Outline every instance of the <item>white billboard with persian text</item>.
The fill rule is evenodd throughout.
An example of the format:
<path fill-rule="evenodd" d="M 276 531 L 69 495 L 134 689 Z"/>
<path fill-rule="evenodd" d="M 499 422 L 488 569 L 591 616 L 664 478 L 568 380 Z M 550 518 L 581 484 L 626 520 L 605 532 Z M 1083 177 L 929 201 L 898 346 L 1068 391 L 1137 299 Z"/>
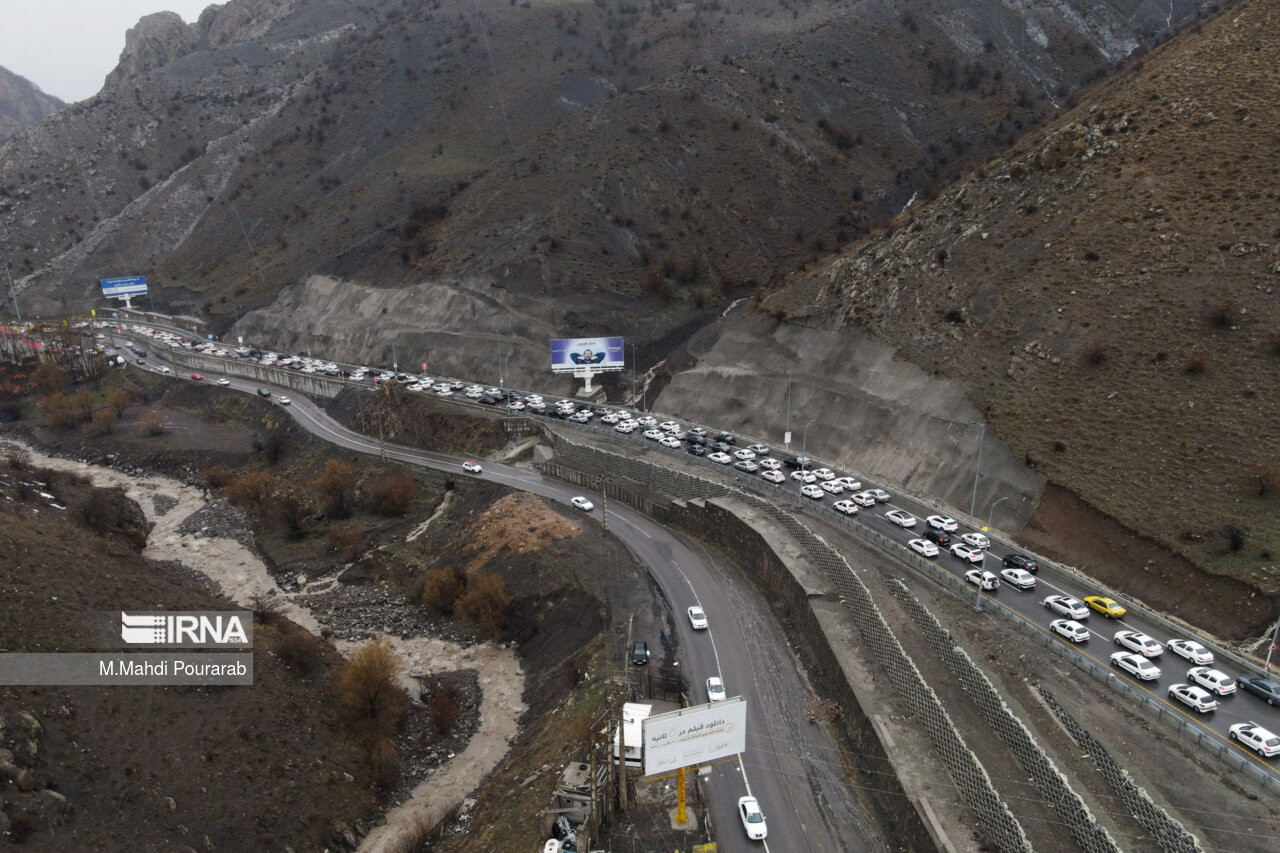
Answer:
<path fill-rule="evenodd" d="M 734 697 L 718 702 L 696 706 L 645 718 L 643 722 L 644 756 L 644 774 L 650 776 L 735 755 L 745 751 L 746 714 L 747 704 L 743 697 Z"/>

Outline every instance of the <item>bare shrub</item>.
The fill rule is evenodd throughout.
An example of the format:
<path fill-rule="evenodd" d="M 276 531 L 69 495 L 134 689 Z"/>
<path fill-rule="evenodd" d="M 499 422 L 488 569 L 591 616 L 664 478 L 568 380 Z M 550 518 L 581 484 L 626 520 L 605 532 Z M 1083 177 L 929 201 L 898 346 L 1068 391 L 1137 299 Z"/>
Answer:
<path fill-rule="evenodd" d="M 291 486 L 280 486 L 272 496 L 272 504 L 284 529 L 292 538 L 301 539 L 307 533 L 307 519 L 314 512 L 309 496 L 299 488 Z"/>
<path fill-rule="evenodd" d="M 141 420 L 140 425 L 144 434 L 151 436 L 161 435 L 164 431 L 166 426 L 166 419 L 164 415 L 157 411 L 152 411 L 145 415 Z"/>
<path fill-rule="evenodd" d="M 123 494 L 118 492 L 114 494 L 108 490 L 91 489 L 81 511 L 81 517 L 87 527 L 97 533 L 104 534 L 119 527 L 124 519 Z"/>
<path fill-rule="evenodd" d="M 45 361 L 37 366 L 30 376 L 31 385 L 36 388 L 37 392 L 42 395 L 62 392 L 71 385 L 71 377 L 59 366 L 53 362 Z"/>
<path fill-rule="evenodd" d="M 396 677 L 402 663 L 385 638 L 379 638 L 354 650 L 338 673 L 337 684 L 339 696 L 344 706 L 355 718 L 385 730 L 393 729 L 401 719 L 407 703 L 407 694 L 396 685 Z"/>
<path fill-rule="evenodd" d="M 436 610 L 447 617 L 453 614 L 458 600 L 465 587 L 465 580 L 457 570 L 451 567 L 444 567 L 432 571 L 426 575 L 421 599 L 423 604 Z"/>
<path fill-rule="evenodd" d="M 235 479 L 235 475 L 233 471 L 224 466 L 211 466 L 201 470 L 202 474 L 211 487 L 218 488 L 224 488 Z"/>
<path fill-rule="evenodd" d="M 347 526 L 334 526 L 329 529 L 326 540 L 331 550 L 341 555 L 343 559 L 350 560 L 358 556 L 364 547 L 366 534 L 364 528 L 359 525 L 349 525 Z"/>
<path fill-rule="evenodd" d="M 356 473 L 353 466 L 340 460 L 327 460 L 323 473 L 311 483 L 321 501 L 330 517 L 342 519 L 350 517 L 356 481 Z"/>
<path fill-rule="evenodd" d="M 276 644 L 276 651 L 284 665 L 294 671 L 306 675 L 312 674 L 322 666 L 324 659 L 324 647 L 323 642 L 306 631 L 298 629 L 282 634 Z"/>
<path fill-rule="evenodd" d="M 1280 464 L 1273 461 L 1261 461 L 1250 466 L 1247 470 L 1245 478 L 1246 485 L 1257 493 L 1258 497 L 1264 497 L 1280 488 Z"/>
<path fill-rule="evenodd" d="M 393 789 L 398 785 L 402 777 L 402 767 L 399 754 L 394 745 L 385 737 L 376 739 L 371 745 L 368 754 L 369 768 L 371 776 L 377 788 L 384 793 Z"/>
<path fill-rule="evenodd" d="M 52 392 L 42 397 L 38 404 L 38 408 L 49 427 L 64 427 L 71 426 L 78 422 L 77 414 L 69 399 L 61 392 Z"/>
<path fill-rule="evenodd" d="M 283 621 L 284 617 L 282 611 L 283 602 L 277 597 L 260 591 L 254 593 L 250 600 L 250 606 L 257 621 L 265 625 L 273 625 Z"/>
<path fill-rule="evenodd" d="M 133 405 L 136 401 L 136 396 L 131 390 L 123 388 L 117 388 L 110 391 L 107 396 L 106 401 L 116 412 L 117 416 L 123 416 L 126 409 Z"/>
<path fill-rule="evenodd" d="M 17 447 L 8 447 L 4 453 L 4 461 L 8 468 L 15 470 L 26 470 L 30 468 L 31 464 L 29 453 L 21 448 Z"/>
<path fill-rule="evenodd" d="M 1087 364 L 1094 366 L 1101 366 L 1107 362 L 1109 355 L 1106 346 L 1100 343 L 1095 343 L 1086 350 L 1084 355 L 1084 359 Z"/>
<path fill-rule="evenodd" d="M 110 433 L 119 419 L 114 408 L 101 408 L 94 412 L 91 421 L 85 425 L 84 432 L 88 435 L 100 435 Z"/>
<path fill-rule="evenodd" d="M 447 736 L 453 731 L 461 717 L 462 710 L 456 689 L 450 689 L 431 699 L 427 707 L 429 717 L 438 736 Z"/>
<path fill-rule="evenodd" d="M 402 471 L 385 473 L 374 479 L 369 488 L 369 496 L 371 507 L 381 515 L 389 517 L 401 517 L 406 515 L 416 493 L 417 485 L 412 476 Z"/>
<path fill-rule="evenodd" d="M 86 389 L 67 397 L 68 403 L 71 407 L 78 422 L 86 422 L 91 420 L 97 403 L 96 395 Z"/>
<path fill-rule="evenodd" d="M 1206 355 L 1195 353 L 1188 356 L 1184 364 L 1184 372 L 1189 375 L 1200 375 L 1206 372 L 1208 360 Z"/>
<path fill-rule="evenodd" d="M 1241 315 L 1241 308 L 1238 302 L 1229 299 L 1214 303 L 1207 308 L 1206 317 L 1208 324 L 1214 329 L 1227 329 L 1237 324 Z"/>
<path fill-rule="evenodd" d="M 269 502 L 280 486 L 278 479 L 269 472 L 256 470 L 228 483 L 226 491 L 229 498 L 238 505 L 249 507 L 262 517 Z"/>
<path fill-rule="evenodd" d="M 455 609 L 458 616 L 480 628 L 487 633 L 494 636 L 500 634 L 506 623 L 506 616 L 510 603 L 503 581 L 494 574 L 479 572 L 469 580 L 466 590 L 457 602 Z"/>

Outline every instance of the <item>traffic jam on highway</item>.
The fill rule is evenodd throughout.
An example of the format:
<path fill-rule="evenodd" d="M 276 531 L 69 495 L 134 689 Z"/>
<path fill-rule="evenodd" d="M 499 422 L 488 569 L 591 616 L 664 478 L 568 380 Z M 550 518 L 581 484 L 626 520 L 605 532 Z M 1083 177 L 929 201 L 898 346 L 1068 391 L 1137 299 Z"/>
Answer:
<path fill-rule="evenodd" d="M 746 486 L 779 494 L 842 522 L 866 524 L 910 552 L 963 579 L 976 595 L 1016 611 L 1059 640 L 1069 644 L 1174 709 L 1201 720 L 1211 713 L 1221 720 L 1211 727 L 1252 754 L 1268 760 L 1280 755 L 1280 682 L 1220 660 L 1195 638 L 1157 631 L 1157 622 L 1104 595 L 1088 594 L 1088 586 L 1061 569 L 1041 575 L 1042 560 L 1025 552 L 996 553 L 984 530 L 965 528 L 958 520 L 937 512 L 934 503 L 893 496 L 881 488 L 865 487 L 860 478 L 819 464 L 805 456 L 780 451 L 764 443 L 743 444 L 737 435 L 650 414 L 558 397 L 370 367 L 346 366 L 304 355 L 287 356 L 245 348 L 231 348 L 139 324 L 127 326 L 98 322 L 93 325 L 148 338 L 166 345 L 308 373 L 320 373 L 354 382 L 395 382 L 408 390 L 502 408 L 514 412 L 561 420 L 592 431 L 678 453 L 735 476 Z M 723 695 L 723 685 L 707 682 L 708 695 Z M 1108 646 L 1105 654 L 1090 651 L 1098 642 Z M 144 352 L 135 344 L 129 345 L 141 363 Z M 171 373 L 169 366 L 151 366 L 159 372 Z M 594 507 L 584 497 L 577 507 Z"/>

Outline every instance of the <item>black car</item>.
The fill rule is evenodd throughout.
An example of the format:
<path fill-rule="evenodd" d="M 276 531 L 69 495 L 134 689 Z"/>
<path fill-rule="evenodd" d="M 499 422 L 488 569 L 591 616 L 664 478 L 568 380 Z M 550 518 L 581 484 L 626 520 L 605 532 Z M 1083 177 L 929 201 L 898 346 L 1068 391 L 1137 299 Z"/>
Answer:
<path fill-rule="evenodd" d="M 479 398 L 478 402 L 488 405 L 495 405 L 499 402 L 498 399 L 490 395 L 486 395 Z"/>
<path fill-rule="evenodd" d="M 649 652 L 646 641 L 635 642 L 633 647 L 632 658 L 633 665 L 643 665 L 647 663 L 649 659 Z"/>
<path fill-rule="evenodd" d="M 713 452 L 722 452 L 728 454 L 732 452 L 732 447 L 724 442 L 717 441 L 709 444 L 709 450 Z"/>
<path fill-rule="evenodd" d="M 928 540 L 933 542 L 943 549 L 949 548 L 952 536 L 947 532 L 931 527 L 925 527 L 923 533 L 923 537 Z"/>
<path fill-rule="evenodd" d="M 264 388 L 257 388 L 257 394 L 262 397 L 270 397 L 271 393 L 268 389 Z"/>
<path fill-rule="evenodd" d="M 687 447 L 687 452 L 696 456 L 706 456 L 707 450 L 705 446 L 701 444 L 689 444 Z"/>
<path fill-rule="evenodd" d="M 1017 554 L 1008 554 L 1003 557 L 1003 565 L 1008 568 L 1021 569 L 1033 574 L 1038 573 L 1038 564 L 1035 560 L 1025 556 Z"/>
<path fill-rule="evenodd" d="M 690 432 L 685 435 L 684 441 L 692 445 L 705 445 L 707 442 L 706 436 L 699 434 Z"/>
<path fill-rule="evenodd" d="M 811 459 L 805 456 L 791 456 L 784 460 L 784 463 L 787 467 L 797 469 L 806 469 L 811 468 L 813 464 Z"/>
<path fill-rule="evenodd" d="M 729 445 L 736 445 L 736 436 L 730 433 L 724 432 L 717 436 L 717 441 Z"/>
<path fill-rule="evenodd" d="M 1280 705 L 1280 683 L 1261 677 L 1252 677 L 1250 678 L 1240 678 L 1238 682 L 1241 688 L 1263 699 L 1270 705 Z"/>

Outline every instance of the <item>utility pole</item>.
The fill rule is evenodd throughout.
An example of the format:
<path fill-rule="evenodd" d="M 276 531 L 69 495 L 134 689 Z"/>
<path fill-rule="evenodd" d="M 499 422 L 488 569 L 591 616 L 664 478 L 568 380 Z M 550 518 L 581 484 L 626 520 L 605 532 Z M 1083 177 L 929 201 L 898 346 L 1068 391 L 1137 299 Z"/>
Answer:
<path fill-rule="evenodd" d="M 619 811 L 627 811 L 627 786 L 625 756 L 626 752 L 625 733 L 625 711 L 620 707 L 619 719 L 618 740 L 618 795 Z"/>
<path fill-rule="evenodd" d="M 11 276 L 10 265 L 6 262 L 5 267 L 15 314 L 18 322 L 22 320 L 20 312 L 14 284 Z"/>
<path fill-rule="evenodd" d="M 985 430 L 986 424 L 984 420 L 981 425 L 982 427 L 977 464 L 975 471 L 975 477 L 971 503 L 970 517 L 973 518 L 976 507 L 976 497 L 980 472 L 983 448 L 985 437 Z"/>

